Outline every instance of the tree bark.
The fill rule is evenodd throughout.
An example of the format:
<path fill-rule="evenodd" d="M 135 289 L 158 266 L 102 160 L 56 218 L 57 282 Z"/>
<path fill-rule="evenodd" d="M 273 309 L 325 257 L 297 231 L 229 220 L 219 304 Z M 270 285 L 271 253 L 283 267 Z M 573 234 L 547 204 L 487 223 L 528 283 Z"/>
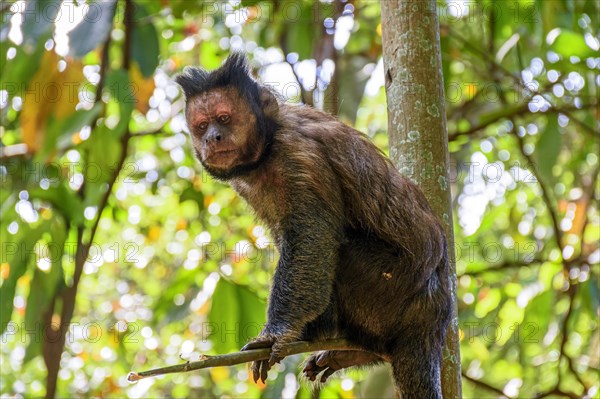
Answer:
<path fill-rule="evenodd" d="M 387 102 L 390 157 L 403 175 L 409 178 L 422 188 L 430 204 L 443 223 L 447 232 L 451 274 L 453 305 L 452 316 L 447 335 L 442 374 L 443 398 L 461 398 L 461 371 L 456 298 L 456 279 L 450 187 L 448 173 L 449 156 L 439 31 L 435 0 L 381 0 L 381 9 L 385 82 Z"/>

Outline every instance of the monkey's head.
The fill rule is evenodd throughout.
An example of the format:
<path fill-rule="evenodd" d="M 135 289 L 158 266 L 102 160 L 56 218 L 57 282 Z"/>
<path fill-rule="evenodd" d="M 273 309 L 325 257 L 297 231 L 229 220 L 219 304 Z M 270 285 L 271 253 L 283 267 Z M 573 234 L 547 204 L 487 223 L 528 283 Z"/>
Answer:
<path fill-rule="evenodd" d="M 198 68 L 189 67 L 175 79 L 182 88 L 186 97 L 186 118 L 191 135 L 195 154 L 208 172 L 219 179 L 229 179 L 243 174 L 258 167 L 268 156 L 273 137 L 278 127 L 277 121 L 278 105 L 276 99 L 269 89 L 258 84 L 251 76 L 246 58 L 242 53 L 232 53 L 221 67 L 211 72 Z"/>

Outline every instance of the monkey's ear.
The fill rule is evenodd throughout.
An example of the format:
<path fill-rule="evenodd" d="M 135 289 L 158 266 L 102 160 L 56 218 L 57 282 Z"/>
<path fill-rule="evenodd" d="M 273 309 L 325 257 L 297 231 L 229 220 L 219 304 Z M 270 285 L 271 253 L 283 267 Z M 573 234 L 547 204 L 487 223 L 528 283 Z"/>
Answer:
<path fill-rule="evenodd" d="M 260 98 L 261 106 L 263 113 L 267 116 L 273 117 L 277 115 L 279 110 L 279 105 L 277 99 L 275 95 L 272 91 L 265 87 L 260 87 Z"/>

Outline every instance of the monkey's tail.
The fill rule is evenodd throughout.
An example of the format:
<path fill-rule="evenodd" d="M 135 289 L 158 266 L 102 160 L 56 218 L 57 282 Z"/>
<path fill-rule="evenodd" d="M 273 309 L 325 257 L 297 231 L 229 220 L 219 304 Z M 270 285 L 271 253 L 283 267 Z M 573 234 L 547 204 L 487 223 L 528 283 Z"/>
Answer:
<path fill-rule="evenodd" d="M 422 298 L 419 306 L 425 318 L 415 325 L 413 329 L 398 343 L 394 349 L 391 362 L 398 398 L 405 399 L 442 399 L 441 384 L 442 349 L 445 341 L 446 331 L 450 319 L 452 306 L 449 272 L 449 256 L 445 238 L 442 244 L 443 252 L 434 274 L 430 278 L 426 296 Z"/>
<path fill-rule="evenodd" d="M 393 376 L 396 388 L 396 399 L 442 399 L 441 386 L 441 351 L 434 349 L 426 342 L 409 347 L 399 348 L 394 355 L 392 361 L 392 366 Z"/>

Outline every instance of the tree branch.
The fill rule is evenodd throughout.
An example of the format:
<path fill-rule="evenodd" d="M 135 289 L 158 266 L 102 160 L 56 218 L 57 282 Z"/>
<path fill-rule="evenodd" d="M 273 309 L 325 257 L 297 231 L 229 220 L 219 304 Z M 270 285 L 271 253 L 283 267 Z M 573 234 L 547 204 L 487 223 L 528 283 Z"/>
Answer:
<path fill-rule="evenodd" d="M 212 356 L 202 355 L 200 360 L 177 365 L 154 369 L 137 373 L 132 371 L 127 377 L 128 381 L 133 382 L 149 377 L 173 373 L 186 372 L 207 368 L 222 366 L 230 366 L 260 360 L 264 360 L 269 359 L 271 350 L 270 348 L 265 348 L 236 352 L 222 355 Z M 287 356 L 301 353 L 325 350 L 362 350 L 354 346 L 345 339 L 340 338 L 321 341 L 310 342 L 304 341 L 292 342 L 282 347 L 282 355 Z"/>
<path fill-rule="evenodd" d="M 519 76 L 514 74 L 500 63 L 498 63 L 492 55 L 469 42 L 469 41 L 456 32 L 457 31 L 448 25 L 444 25 L 448 30 L 449 33 L 463 44 L 465 48 L 469 49 L 474 53 L 478 54 L 493 65 L 498 71 L 502 72 L 505 76 L 509 77 L 519 86 L 527 92 L 528 92 L 532 95 L 539 95 L 551 105 L 549 106 L 559 112 L 563 113 L 581 127 L 581 128 L 596 137 L 598 134 L 595 128 L 589 126 L 577 118 L 575 118 L 571 112 L 567 110 L 559 111 L 559 107 L 555 105 L 540 91 L 526 85 Z"/>
<path fill-rule="evenodd" d="M 557 386 L 549 391 L 537 394 L 535 397 L 537 399 L 543 398 L 551 396 L 558 395 L 565 397 L 567 397 L 573 399 L 577 399 L 580 397 L 572 393 L 560 390 Z"/>

